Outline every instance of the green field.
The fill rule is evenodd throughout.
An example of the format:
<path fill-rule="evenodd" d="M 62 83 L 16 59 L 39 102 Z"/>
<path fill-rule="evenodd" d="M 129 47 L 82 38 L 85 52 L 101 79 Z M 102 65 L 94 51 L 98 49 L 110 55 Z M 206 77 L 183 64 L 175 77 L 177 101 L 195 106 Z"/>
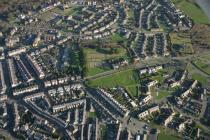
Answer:
<path fill-rule="evenodd" d="M 156 94 L 156 99 L 161 100 L 159 99 L 163 99 L 172 94 L 170 93 L 172 92 L 165 90 L 161 90 L 163 91 L 159 91 L 158 96 Z"/>
<path fill-rule="evenodd" d="M 112 43 L 116 43 L 120 42 L 125 41 L 125 37 L 123 37 L 118 34 L 113 34 L 111 37 L 111 41 Z"/>
<path fill-rule="evenodd" d="M 194 64 L 203 71 L 210 75 L 210 62 L 208 58 L 209 57 L 201 57 L 197 59 L 194 61 Z"/>
<path fill-rule="evenodd" d="M 181 140 L 181 139 L 171 135 L 163 133 L 159 133 L 161 134 L 158 134 L 158 140 Z"/>
<path fill-rule="evenodd" d="M 181 10 L 187 15 L 192 18 L 195 23 L 198 24 L 207 24 L 209 23 L 209 19 L 208 18 L 200 7 L 196 4 L 194 0 L 172 0 L 173 3 Z"/>
<path fill-rule="evenodd" d="M 124 57 L 124 58 L 127 57 L 127 53 L 125 49 L 123 48 L 116 48 L 118 52 L 119 53 L 110 54 L 109 52 L 110 48 L 106 48 L 100 49 L 100 51 L 96 49 L 84 48 L 84 51 L 86 58 L 88 71 L 87 69 L 87 76 L 92 76 L 97 74 L 100 73 L 110 70 L 111 70 L 111 68 L 105 67 L 103 67 L 101 66 L 102 62 L 108 59 L 110 59 Z"/>
<path fill-rule="evenodd" d="M 178 85 L 177 87 L 166 89 L 157 89 L 159 90 L 152 88 L 151 90 L 151 94 L 154 98 L 155 99 L 158 101 L 164 99 L 169 96 L 173 94 L 174 92 L 180 88 Z M 158 95 L 157 93 L 158 91 Z"/>
<path fill-rule="evenodd" d="M 134 97 L 138 97 L 139 96 L 139 92 L 138 87 L 137 85 L 133 85 L 133 86 L 126 87 L 126 90 Z"/>
<path fill-rule="evenodd" d="M 88 68 L 87 75 L 88 76 L 93 76 L 100 73 L 105 72 L 112 69 L 107 68 L 97 67 L 93 67 L 95 68 Z"/>
<path fill-rule="evenodd" d="M 204 85 L 206 85 L 208 83 L 207 79 L 208 78 L 198 73 L 193 73 L 192 75 L 192 79 L 197 80 L 203 84 Z"/>
<path fill-rule="evenodd" d="M 126 88 L 131 95 L 135 96 L 137 93 L 137 88 L 135 88 L 138 84 L 139 79 L 138 76 L 137 72 L 133 70 L 128 70 L 120 72 L 111 75 L 104 77 L 89 81 L 89 86 L 94 87 L 110 88 L 118 86 L 122 86 Z"/>

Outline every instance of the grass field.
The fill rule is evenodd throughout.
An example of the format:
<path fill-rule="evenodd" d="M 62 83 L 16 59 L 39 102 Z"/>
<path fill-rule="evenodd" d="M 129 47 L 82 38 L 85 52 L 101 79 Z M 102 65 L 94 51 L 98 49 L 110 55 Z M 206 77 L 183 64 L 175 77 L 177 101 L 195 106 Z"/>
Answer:
<path fill-rule="evenodd" d="M 171 135 L 163 133 L 159 133 L 161 134 L 158 134 L 158 140 L 181 140 L 181 139 Z"/>
<path fill-rule="evenodd" d="M 166 90 L 162 90 L 161 92 L 160 90 L 157 97 L 157 93 L 155 96 L 156 99 L 159 100 L 163 99 L 168 96 L 171 95 L 171 92 Z"/>
<path fill-rule="evenodd" d="M 84 52 L 86 56 L 87 64 L 87 65 L 89 68 L 93 68 L 95 67 L 103 61 L 107 59 L 115 58 L 124 57 L 128 54 L 127 53 L 125 49 L 123 48 L 117 48 L 119 52 L 120 53 L 114 54 L 105 53 L 97 51 L 97 49 L 84 48 Z"/>
<path fill-rule="evenodd" d="M 210 59 L 209 61 L 210 56 L 208 54 L 207 56 L 203 56 L 196 59 L 194 62 L 195 65 L 202 70 L 207 73 L 210 74 Z"/>
<path fill-rule="evenodd" d="M 107 68 L 98 67 L 96 67 L 98 66 L 92 68 L 88 68 L 87 76 L 88 74 L 88 76 L 92 76 L 100 73 L 105 72 L 112 69 Z"/>
<path fill-rule="evenodd" d="M 188 33 L 170 33 L 171 42 L 174 44 L 186 45 L 187 46 L 192 46 L 190 36 Z"/>
<path fill-rule="evenodd" d="M 189 33 L 170 33 L 170 36 L 172 45 L 176 45 L 183 46 L 185 47 L 178 49 L 179 48 L 174 48 L 174 47 L 172 48 L 176 51 L 178 50 L 183 53 L 190 53 L 194 52 L 191 41 Z"/>
<path fill-rule="evenodd" d="M 139 96 L 139 92 L 138 87 L 137 85 L 132 85 L 134 86 L 130 86 L 126 87 L 126 90 L 134 97 L 138 97 Z"/>
<path fill-rule="evenodd" d="M 207 77 L 204 76 L 198 73 L 194 73 L 193 72 L 192 77 L 194 80 L 198 80 L 200 82 L 204 85 L 206 85 L 208 81 L 207 82 Z"/>
<path fill-rule="evenodd" d="M 196 4 L 194 0 L 172 0 L 173 3 L 187 15 L 192 18 L 195 23 L 198 24 L 207 24 L 209 23 L 209 19 L 208 18 L 200 7 Z"/>
<path fill-rule="evenodd" d="M 183 140 L 181 138 L 177 137 L 175 137 L 179 135 L 179 133 L 173 129 L 164 127 L 165 126 L 154 124 L 156 123 L 151 122 L 151 126 L 154 128 L 157 128 L 160 132 L 159 134 L 158 132 L 157 140 Z"/>
<path fill-rule="evenodd" d="M 125 87 L 132 96 L 136 96 L 137 92 L 137 88 L 135 88 L 138 84 L 139 79 L 138 76 L 137 72 L 134 70 L 128 70 L 120 72 L 119 72 L 115 74 L 108 76 L 104 77 L 89 81 L 89 85 L 92 87 L 99 87 L 106 88 L 110 88 L 118 86 L 121 86 Z"/>
<path fill-rule="evenodd" d="M 126 39 L 118 34 L 113 34 L 111 37 L 111 42 L 113 43 L 117 43 L 122 41 L 126 41 L 124 40 Z"/>
<path fill-rule="evenodd" d="M 87 63 L 88 72 L 87 70 L 87 76 L 92 76 L 96 74 L 104 72 L 110 70 L 110 68 L 106 67 L 102 67 L 101 65 L 104 60 L 110 59 L 114 58 L 127 57 L 127 53 L 125 49 L 123 48 L 116 48 L 118 49 L 118 53 L 114 54 L 107 53 L 105 52 L 109 50 L 104 49 L 104 52 L 97 51 L 97 49 L 84 48 L 84 52 L 86 57 Z"/>

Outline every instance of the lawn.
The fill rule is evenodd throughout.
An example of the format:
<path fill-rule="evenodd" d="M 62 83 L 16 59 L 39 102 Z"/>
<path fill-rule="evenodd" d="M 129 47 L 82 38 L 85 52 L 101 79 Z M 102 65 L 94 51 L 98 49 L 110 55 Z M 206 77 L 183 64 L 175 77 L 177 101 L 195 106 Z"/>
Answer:
<path fill-rule="evenodd" d="M 96 112 L 89 112 L 88 114 L 89 118 L 96 118 L 97 116 Z"/>
<path fill-rule="evenodd" d="M 184 53 L 192 53 L 194 51 L 192 45 L 190 37 L 190 34 L 188 33 L 170 33 L 171 43 L 175 46 L 179 45 L 180 46 L 184 46 L 183 48 L 179 48 L 181 49 L 180 51 Z M 172 48 L 176 50 L 174 51 L 179 50 L 178 48 L 174 47 Z"/>
<path fill-rule="evenodd" d="M 161 85 L 164 81 L 164 79 L 163 75 L 157 75 L 150 78 L 153 80 L 157 80 Z"/>
<path fill-rule="evenodd" d="M 164 90 L 162 90 L 158 92 L 158 96 L 156 95 L 155 95 L 157 100 L 159 100 L 165 98 L 170 95 L 171 95 L 172 92 L 170 91 Z"/>
<path fill-rule="evenodd" d="M 88 68 L 87 76 L 93 76 L 100 73 L 105 72 L 112 69 L 107 68 L 97 67 L 92 67 L 94 68 Z"/>
<path fill-rule="evenodd" d="M 117 58 L 123 57 L 123 58 L 127 57 L 127 53 L 125 49 L 123 48 L 117 48 L 118 52 L 119 53 L 112 54 L 108 53 L 109 49 L 108 51 L 109 48 L 102 48 L 104 49 L 99 51 L 96 49 L 84 48 L 84 52 L 86 57 L 87 63 L 87 76 L 91 76 L 107 71 L 112 69 L 110 68 L 101 66 L 102 62 L 108 59 Z"/>
<path fill-rule="evenodd" d="M 173 129 L 169 128 L 165 128 L 164 126 L 155 124 L 155 123 L 152 122 L 150 123 L 153 128 L 158 128 L 156 129 L 160 130 L 160 133 L 158 133 L 157 140 L 182 140 L 179 136 L 178 138 L 179 133 Z"/>
<path fill-rule="evenodd" d="M 137 73 L 133 70 L 127 70 L 125 71 L 119 72 L 112 75 L 111 75 L 104 77 L 100 78 L 90 81 L 90 86 L 95 87 L 101 87 L 110 88 L 120 85 L 118 86 L 123 86 L 128 87 L 126 86 L 136 85 L 138 80 L 138 78 Z"/>
<path fill-rule="evenodd" d="M 172 88 L 166 89 L 160 89 L 156 90 L 158 89 L 153 88 L 151 89 L 151 93 L 153 97 L 157 100 L 161 100 L 169 96 L 181 87 L 178 87 L 180 86 Z M 157 96 L 157 92 L 158 90 L 158 95 Z"/>
<path fill-rule="evenodd" d="M 194 0 L 172 0 L 173 3 L 181 10 L 187 15 L 192 18 L 195 23 L 198 24 L 207 24 L 209 23 L 209 19 L 208 18 L 205 14 L 203 10 L 196 4 Z"/>
<path fill-rule="evenodd" d="M 171 42 L 174 44 L 178 44 L 188 46 L 192 46 L 191 42 L 190 35 L 189 33 L 170 33 Z"/>
<path fill-rule="evenodd" d="M 127 70 L 125 71 L 119 72 L 112 75 L 107 76 L 93 80 L 91 80 L 89 81 L 89 85 L 92 87 L 99 87 L 106 88 L 110 88 L 118 86 L 122 86 L 125 87 L 132 96 L 136 96 L 137 94 L 137 87 L 139 80 L 139 78 L 137 72 L 134 70 Z"/>
<path fill-rule="evenodd" d="M 197 80 L 203 84 L 204 85 L 206 85 L 208 81 L 207 82 L 207 77 L 204 76 L 198 73 L 193 73 L 192 75 L 192 79 Z"/>
<path fill-rule="evenodd" d="M 134 97 L 138 97 L 139 93 L 137 92 L 139 92 L 138 87 L 139 86 L 136 85 L 132 86 L 126 87 L 126 90 Z"/>
<path fill-rule="evenodd" d="M 120 42 L 125 41 L 125 37 L 120 36 L 120 35 L 115 33 L 115 35 L 114 33 L 111 37 L 111 41 L 112 43 L 116 43 Z"/>
<path fill-rule="evenodd" d="M 103 53 L 102 51 L 100 52 L 96 50 L 98 49 L 84 48 L 84 52 L 86 57 L 87 63 L 87 67 L 89 68 L 93 68 L 101 64 L 102 62 L 103 61 L 108 59 L 115 58 L 126 57 L 127 55 L 127 53 L 125 49 L 123 48 L 116 48 L 118 49 L 118 53 L 114 54 L 107 53 Z"/>
<path fill-rule="evenodd" d="M 210 74 L 210 60 L 209 62 L 208 58 L 207 58 L 201 57 L 203 58 L 198 58 L 198 59 L 194 61 L 194 64 L 201 69 L 207 73 Z"/>
<path fill-rule="evenodd" d="M 158 140 L 181 140 L 181 138 L 178 138 L 174 136 L 167 134 L 163 133 L 159 133 L 161 134 L 158 134 Z"/>

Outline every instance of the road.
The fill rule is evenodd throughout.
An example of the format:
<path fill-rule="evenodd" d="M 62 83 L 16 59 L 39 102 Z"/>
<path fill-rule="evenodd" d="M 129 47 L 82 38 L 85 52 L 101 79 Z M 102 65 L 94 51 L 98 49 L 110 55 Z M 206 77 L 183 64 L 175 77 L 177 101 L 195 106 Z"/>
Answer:
<path fill-rule="evenodd" d="M 55 124 L 53 125 L 57 127 L 57 131 L 60 133 L 64 133 L 65 138 L 70 139 L 74 139 L 71 136 L 70 132 L 68 132 L 65 128 L 65 124 L 63 122 L 49 114 L 41 110 L 30 103 L 22 102 L 22 106 L 23 105 L 26 107 L 35 114 L 36 114 L 45 119 L 48 120 L 49 123 L 53 124 Z"/>

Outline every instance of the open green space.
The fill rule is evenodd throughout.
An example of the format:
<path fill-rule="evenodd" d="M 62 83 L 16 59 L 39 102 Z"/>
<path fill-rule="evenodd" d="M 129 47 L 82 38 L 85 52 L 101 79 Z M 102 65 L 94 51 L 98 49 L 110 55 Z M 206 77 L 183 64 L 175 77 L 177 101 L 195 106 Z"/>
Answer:
<path fill-rule="evenodd" d="M 158 129 L 160 132 L 158 133 L 157 140 L 182 140 L 181 136 L 179 136 L 179 134 L 176 130 L 169 128 L 167 128 L 161 125 L 158 125 L 153 122 L 151 122 L 150 125 L 154 128 Z"/>
<path fill-rule="evenodd" d="M 107 76 L 100 78 L 90 81 L 90 86 L 96 87 L 100 87 L 111 88 L 117 86 L 123 86 L 128 87 L 126 86 L 136 85 L 138 81 L 138 77 L 136 72 L 133 70 L 127 70 L 125 71 L 119 72 L 112 75 Z"/>
<path fill-rule="evenodd" d="M 161 84 L 164 82 L 164 78 L 162 74 L 161 74 L 151 77 L 152 80 L 156 80 L 157 81 Z"/>
<path fill-rule="evenodd" d="M 202 56 L 204 57 L 200 57 L 196 59 L 193 63 L 200 69 L 205 72 L 205 73 L 210 74 L 210 65 L 209 56 Z"/>
<path fill-rule="evenodd" d="M 85 52 L 88 67 L 91 67 L 92 68 L 99 64 L 103 61 L 105 60 L 114 58 L 127 57 L 127 53 L 125 49 L 123 48 L 116 48 L 118 51 L 118 53 L 108 53 L 108 52 L 110 48 L 105 48 L 98 50 L 97 48 L 95 49 L 88 48 L 84 48 L 84 54 Z"/>
<path fill-rule="evenodd" d="M 190 35 L 189 33 L 170 33 L 170 37 L 172 45 L 172 51 L 176 51 L 175 52 L 179 51 L 181 53 L 185 53 L 183 54 L 189 53 L 193 53 L 194 51 L 193 49 L 191 40 Z"/>
<path fill-rule="evenodd" d="M 193 73 L 192 75 L 192 79 L 197 80 L 203 84 L 204 85 L 206 85 L 208 81 L 207 82 L 207 77 L 204 76 L 198 73 Z"/>
<path fill-rule="evenodd" d="M 139 92 L 138 85 L 134 85 L 132 86 L 126 87 L 126 90 L 134 97 L 138 97 L 139 96 Z"/>
<path fill-rule="evenodd" d="M 100 73 L 106 72 L 107 71 L 112 69 L 100 67 L 95 66 L 97 67 L 89 68 L 88 67 L 87 76 L 93 76 Z"/>
<path fill-rule="evenodd" d="M 177 87 L 166 89 L 157 89 L 153 88 L 151 89 L 151 93 L 154 98 L 154 99 L 159 100 L 165 99 L 167 97 L 171 95 L 177 90 L 181 87 L 178 86 Z M 157 93 L 158 91 L 158 95 Z"/>
<path fill-rule="evenodd" d="M 181 138 L 176 137 L 172 135 L 164 133 L 160 133 L 159 135 L 158 133 L 158 140 L 181 140 Z"/>
<path fill-rule="evenodd" d="M 173 3 L 187 15 L 192 18 L 195 23 L 198 24 L 207 24 L 209 23 L 209 19 L 208 19 L 207 15 L 205 15 L 204 11 L 198 6 L 194 0 L 172 0 Z"/>
<path fill-rule="evenodd" d="M 162 90 L 158 92 L 158 97 L 156 93 L 155 98 L 158 100 L 163 99 L 172 94 L 171 93 L 171 92 L 166 90 Z"/>
<path fill-rule="evenodd" d="M 94 87 L 110 88 L 118 86 L 122 86 L 126 88 L 131 95 L 136 96 L 137 92 L 137 88 L 136 88 L 138 84 L 139 80 L 138 73 L 134 70 L 125 70 L 127 71 L 122 71 L 114 74 L 112 75 L 107 76 L 92 80 L 89 81 L 89 86 Z"/>
<path fill-rule="evenodd" d="M 112 35 L 111 38 L 111 42 L 116 43 L 120 42 L 125 41 L 125 37 L 120 36 L 120 35 L 116 33 Z"/>
<path fill-rule="evenodd" d="M 172 44 L 178 44 L 188 46 L 192 46 L 191 42 L 190 35 L 189 33 L 170 33 L 170 36 Z"/>
<path fill-rule="evenodd" d="M 115 48 L 117 51 L 117 53 L 110 53 L 110 48 L 101 48 L 100 50 L 96 48 L 94 49 L 89 48 L 85 48 L 83 49 L 86 57 L 87 65 L 87 76 L 91 76 L 107 71 L 111 69 L 108 67 L 104 67 L 100 65 L 105 61 L 105 60 L 117 58 L 125 58 L 127 57 L 127 53 L 125 49 L 123 48 Z"/>

